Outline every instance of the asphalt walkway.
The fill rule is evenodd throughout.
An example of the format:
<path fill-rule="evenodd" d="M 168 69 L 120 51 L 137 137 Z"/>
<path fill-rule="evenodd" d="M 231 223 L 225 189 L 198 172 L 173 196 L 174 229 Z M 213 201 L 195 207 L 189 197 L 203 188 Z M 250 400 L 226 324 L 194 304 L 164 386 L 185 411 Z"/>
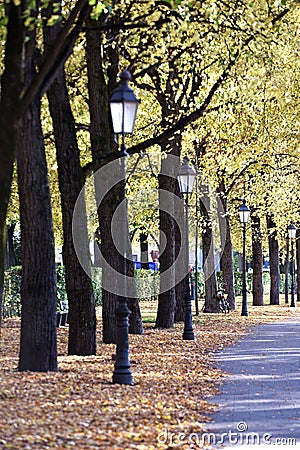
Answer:
<path fill-rule="evenodd" d="M 213 448 L 230 447 L 236 449 L 240 447 L 246 448 L 269 449 L 275 445 L 279 448 L 300 448 L 300 319 L 292 319 L 257 326 L 237 343 L 232 346 L 228 347 L 217 355 L 217 364 L 222 370 L 230 375 L 220 387 L 220 394 L 216 395 L 214 399 L 219 406 L 219 411 L 212 416 L 213 421 L 208 426 L 211 434 L 204 436 L 203 440 L 211 443 Z"/>

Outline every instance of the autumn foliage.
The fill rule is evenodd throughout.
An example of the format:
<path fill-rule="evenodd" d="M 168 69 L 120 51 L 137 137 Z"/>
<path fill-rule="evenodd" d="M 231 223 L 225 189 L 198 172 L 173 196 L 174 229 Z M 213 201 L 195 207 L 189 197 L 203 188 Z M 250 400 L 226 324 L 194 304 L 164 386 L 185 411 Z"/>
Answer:
<path fill-rule="evenodd" d="M 213 397 L 225 375 L 214 366 L 214 353 L 235 341 L 253 325 L 298 314 L 298 308 L 278 307 L 250 307 L 250 317 L 241 319 L 240 311 L 232 312 L 228 315 L 202 313 L 194 320 L 196 341 L 182 341 L 182 323 L 169 330 L 155 330 L 152 323 L 145 323 L 145 334 L 141 336 L 130 336 L 131 367 L 135 384 L 131 387 L 111 384 L 116 346 L 100 344 L 101 329 L 98 325 L 98 355 L 89 357 L 67 356 L 67 328 L 58 328 L 59 372 L 52 373 L 17 372 L 20 320 L 16 319 L 5 319 L 1 332 L 0 375 L 1 386 L 0 399 L 0 449 L 7 449 L 106 449 L 137 449 L 141 450 L 175 448 L 189 449 L 191 445 L 186 441 L 178 441 L 179 434 L 201 433 L 209 428 L 210 415 L 216 408 Z M 145 313 L 149 319 L 155 308 L 150 305 Z"/>

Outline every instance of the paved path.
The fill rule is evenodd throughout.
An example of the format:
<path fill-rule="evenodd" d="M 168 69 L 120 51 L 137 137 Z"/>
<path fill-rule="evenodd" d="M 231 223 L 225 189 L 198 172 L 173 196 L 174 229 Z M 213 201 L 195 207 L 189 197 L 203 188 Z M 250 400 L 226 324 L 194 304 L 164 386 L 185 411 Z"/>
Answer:
<path fill-rule="evenodd" d="M 213 422 L 207 425 L 213 435 L 206 438 L 217 448 L 223 446 L 237 449 L 240 445 L 244 448 L 271 449 L 275 445 L 279 448 L 300 448 L 300 319 L 292 319 L 270 324 L 259 325 L 237 343 L 221 352 L 217 356 L 217 365 L 230 375 L 220 387 L 220 393 L 214 399 L 221 409 L 212 417 Z"/>

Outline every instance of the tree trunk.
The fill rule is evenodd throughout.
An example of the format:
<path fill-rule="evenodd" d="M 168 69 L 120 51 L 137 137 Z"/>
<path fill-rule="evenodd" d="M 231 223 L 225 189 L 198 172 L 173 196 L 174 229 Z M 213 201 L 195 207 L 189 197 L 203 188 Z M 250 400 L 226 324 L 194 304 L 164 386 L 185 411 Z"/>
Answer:
<path fill-rule="evenodd" d="M 25 1 L 19 4 L 11 0 L 6 6 L 7 16 L 7 28 L 4 61 L 4 69 L 1 79 L 0 114 L 0 187 L 1 185 L 0 194 L 0 312 L 2 309 L 2 300 L 4 277 L 6 250 L 6 217 L 11 188 L 13 170 L 13 166 L 17 150 L 17 143 L 21 124 L 18 118 L 18 108 L 21 92 L 23 88 L 23 60 L 25 31 L 23 15 L 23 8 L 26 9 Z M 2 317 L 0 313 L 0 327 Z"/>
<path fill-rule="evenodd" d="M 186 293 L 187 287 L 187 282 L 189 282 L 189 275 L 188 275 L 175 286 L 176 306 L 175 312 L 175 316 L 174 320 L 176 323 L 180 322 L 184 322 L 185 314 L 185 306 L 184 301 Z M 176 243 L 175 246 L 177 244 L 177 240 L 176 239 Z"/>
<path fill-rule="evenodd" d="M 117 277 L 112 277 L 112 271 L 124 272 L 123 257 L 115 246 L 114 240 L 111 229 L 115 212 L 125 197 L 125 180 L 119 183 L 114 183 L 114 173 L 121 169 L 115 161 L 114 167 L 108 165 L 102 174 L 107 180 L 99 179 L 96 173 L 95 180 L 96 197 L 101 200 L 98 204 L 99 227 L 101 239 L 102 267 L 102 297 L 103 343 L 115 343 L 116 333 L 116 319 L 115 315 L 118 296 L 118 287 L 114 285 Z M 110 153 L 113 149 L 118 150 L 113 138 L 109 116 L 108 92 L 113 90 L 118 71 L 118 56 L 113 48 L 108 50 L 110 62 L 108 72 L 108 87 L 105 81 L 102 57 L 101 36 L 98 22 L 88 19 L 86 32 L 87 50 L 88 83 L 89 95 L 90 133 L 93 163 L 97 166 L 101 157 Z M 131 292 L 128 306 L 131 310 L 129 321 L 129 333 L 142 334 L 143 330 L 142 320 L 133 275 L 133 261 L 127 261 L 127 272 L 131 274 Z M 110 187 L 109 192 L 103 196 L 103 190 L 106 182 Z M 128 224 L 126 220 L 127 233 L 129 241 Z"/>
<path fill-rule="evenodd" d="M 300 262 L 300 232 L 299 228 L 297 228 L 296 235 L 296 244 L 295 242 L 296 248 L 296 289 L 297 301 L 300 301 L 300 278 L 299 274 Z"/>
<path fill-rule="evenodd" d="M 286 242 L 286 251 L 285 270 L 285 303 L 288 304 L 289 302 L 289 274 L 290 262 L 289 258 L 290 250 L 289 240 L 287 237 Z"/>
<path fill-rule="evenodd" d="M 19 371 L 40 371 L 44 372 L 57 370 L 56 323 L 56 277 L 54 243 L 49 184 L 40 118 L 40 100 L 37 96 L 32 102 L 23 119 L 21 136 L 18 155 L 18 176 L 20 204 L 22 263 L 21 302 L 22 306 L 21 321 L 21 333 L 19 367 Z M 26 47 L 26 84 L 28 85 L 35 75 L 33 57 L 35 40 L 31 32 L 31 38 Z"/>
<path fill-rule="evenodd" d="M 162 152 L 169 152 L 166 158 L 163 158 L 161 162 L 161 172 L 158 177 L 159 189 L 159 213 L 160 235 L 160 248 L 164 250 L 160 252 L 160 291 L 158 299 L 158 308 L 156 322 L 156 327 L 161 328 L 169 328 L 174 326 L 174 321 L 178 322 L 184 320 L 186 285 L 185 279 L 187 268 L 183 266 L 184 262 L 178 255 L 182 250 L 183 243 L 184 217 L 184 213 L 183 202 L 180 196 L 177 175 L 180 168 L 181 136 L 177 135 L 172 140 L 162 143 L 161 148 Z M 170 112 L 169 108 L 169 96 L 167 102 L 165 97 L 160 99 L 162 107 L 163 124 Z"/>
<path fill-rule="evenodd" d="M 31 100 L 48 77 L 50 70 L 52 77 L 55 73 L 55 69 L 62 58 L 67 58 L 71 51 L 71 44 L 80 30 L 80 15 L 82 20 L 89 9 L 87 2 L 81 2 L 76 5 L 75 14 L 71 14 L 66 23 L 69 31 L 78 19 L 72 31 L 72 40 L 69 40 L 71 33 L 66 33 L 64 37 L 57 43 L 57 47 L 50 52 L 47 56 L 43 72 L 36 83 L 31 84 L 30 89 L 24 90 L 24 47 L 26 30 L 24 16 L 24 11 L 28 12 L 29 0 L 23 0 L 19 2 L 11 0 L 5 4 L 5 12 L 7 12 L 7 27 L 4 62 L 4 71 L 1 78 L 0 123 L 0 183 L 1 187 L 0 194 L 0 308 L 2 303 L 3 284 L 4 280 L 6 216 L 11 186 L 13 166 L 17 150 L 17 143 L 21 125 L 21 119 Z M 68 51 L 61 53 L 58 58 L 58 53 L 68 46 Z M 33 6 L 30 12 L 38 12 Z M 25 95 L 21 96 L 22 91 Z"/>
<path fill-rule="evenodd" d="M 177 278 L 182 278 L 181 281 L 175 285 L 175 290 L 176 306 L 174 319 L 176 323 L 180 322 L 184 322 L 185 318 L 185 298 L 187 290 L 187 284 L 189 281 L 189 275 L 182 277 L 179 273 Z M 178 205 L 179 210 L 176 214 L 176 219 L 174 222 L 175 250 L 175 259 L 178 259 L 183 243 L 182 231 L 184 230 L 184 211 L 181 199 Z M 179 198 L 179 188 L 177 182 L 175 188 L 176 189 L 175 193 Z M 175 268 L 178 267 L 176 263 Z M 179 263 L 182 264 L 182 261 Z"/>
<path fill-rule="evenodd" d="M 263 264 L 262 238 L 261 233 L 260 223 L 260 219 L 257 215 L 253 214 L 251 215 L 252 221 L 252 249 L 253 271 L 252 293 L 253 295 L 253 306 L 264 306 L 263 291 L 263 278 L 262 274 Z"/>
<path fill-rule="evenodd" d="M 279 247 L 277 238 L 277 234 L 276 225 L 274 221 L 273 216 L 269 215 L 267 218 L 268 240 L 269 248 L 270 274 L 270 305 L 279 305 L 280 291 L 280 282 L 279 259 Z"/>
<path fill-rule="evenodd" d="M 128 207 L 125 195 L 125 181 L 121 186 L 121 194 L 123 197 L 124 210 L 123 214 L 124 216 L 124 220 L 119 231 L 119 236 L 124 236 L 124 241 L 126 241 L 125 248 L 125 254 L 127 255 L 126 262 L 126 269 L 127 282 L 126 280 L 127 301 L 128 307 L 131 312 L 129 318 L 129 334 L 143 334 L 144 332 L 138 298 L 135 276 L 134 261 L 133 263 L 131 240 L 130 241 L 128 218 Z M 124 173 L 123 177 L 126 182 L 126 158 L 122 158 L 122 169 Z M 116 247 L 120 249 L 120 245 Z"/>
<path fill-rule="evenodd" d="M 66 90 L 64 74 L 60 73 L 51 86 L 48 92 L 49 105 L 54 127 L 58 166 L 59 186 L 61 198 L 64 240 L 62 255 L 65 268 L 66 288 L 69 304 L 69 332 L 68 353 L 78 355 L 91 355 L 96 354 L 96 326 L 95 305 L 90 275 L 85 272 L 78 259 L 74 248 L 72 234 L 72 220 L 74 207 L 82 187 L 82 175 L 79 157 L 79 150 L 77 146 L 75 130 Z M 80 197 L 82 202 L 81 209 L 82 213 L 81 230 L 81 245 L 88 251 L 88 240 L 86 224 L 85 205 L 83 196 Z"/>
<path fill-rule="evenodd" d="M 102 53 L 100 32 L 92 30 L 94 22 L 89 19 L 87 20 L 86 43 L 88 78 L 90 125 L 90 136 L 93 161 L 98 162 L 98 158 L 102 155 L 108 154 L 113 148 L 117 151 L 112 138 L 109 132 L 110 128 L 109 118 L 108 91 L 104 78 L 101 54 Z M 101 250 L 102 258 L 107 263 L 108 267 L 101 262 L 102 268 L 102 280 L 109 280 L 109 267 L 111 267 L 119 273 L 121 269 L 120 255 L 116 253 L 114 243 L 111 234 L 111 227 L 115 206 L 117 193 L 110 191 L 97 206 L 98 207 L 99 227 L 101 243 Z M 116 291 L 112 288 L 107 290 L 102 284 L 102 305 L 103 343 L 116 343 L 116 314 L 117 296 Z M 100 197 L 101 193 L 101 180 L 99 180 L 99 185 L 95 182 L 96 197 Z M 112 189 L 116 190 L 115 185 Z"/>
<path fill-rule="evenodd" d="M 218 201 L 218 218 L 220 231 L 221 245 L 221 268 L 223 279 L 224 284 L 224 288 L 231 310 L 235 310 L 235 293 L 234 280 L 233 257 L 233 253 L 231 235 L 231 230 L 229 218 L 227 208 L 227 198 L 225 194 L 225 188 L 224 181 L 222 181 L 219 186 L 217 190 L 219 194 Z"/>
<path fill-rule="evenodd" d="M 219 309 L 217 301 L 217 285 L 214 254 L 214 243 L 212 225 L 210 215 L 210 202 L 208 194 L 204 194 L 200 201 L 200 211 L 202 218 L 202 234 L 203 256 L 203 265 L 205 285 L 205 297 L 204 312 L 209 313 L 215 313 L 219 312 Z"/>
<path fill-rule="evenodd" d="M 149 269 L 148 257 L 149 253 L 148 244 L 148 234 L 141 232 L 140 235 L 140 243 L 141 263 L 141 267 L 144 269 Z"/>
<path fill-rule="evenodd" d="M 65 72 L 62 67 L 58 72 L 47 93 L 54 131 L 58 169 L 59 188 L 61 195 L 61 201 L 64 239 L 62 255 L 65 268 L 66 288 L 69 305 L 69 331 L 68 354 L 73 355 L 91 355 L 96 354 L 96 323 L 95 304 L 91 279 L 91 272 L 87 273 L 81 265 L 74 248 L 72 230 L 73 211 L 77 200 L 81 202 L 80 208 L 81 212 L 80 235 L 81 244 L 84 252 L 88 253 L 89 245 L 86 218 L 86 211 L 84 195 L 79 196 L 83 185 L 83 176 L 80 161 L 80 153 L 77 142 L 74 118 L 71 109 L 66 85 Z M 55 26 L 48 27 L 44 30 L 46 51 L 51 46 L 61 29 L 61 23 Z M 47 14 L 51 17 L 51 11 Z"/>
<path fill-rule="evenodd" d="M 174 326 L 175 310 L 176 306 L 175 277 L 175 226 L 173 216 L 174 205 L 173 204 L 173 195 L 175 187 L 174 178 L 167 175 L 169 168 L 172 172 L 172 158 L 169 156 L 162 161 L 161 172 L 158 177 L 159 187 L 159 206 L 160 240 L 160 248 L 164 250 L 160 252 L 160 290 L 158 298 L 158 307 L 156 319 L 156 328 L 170 328 Z"/>

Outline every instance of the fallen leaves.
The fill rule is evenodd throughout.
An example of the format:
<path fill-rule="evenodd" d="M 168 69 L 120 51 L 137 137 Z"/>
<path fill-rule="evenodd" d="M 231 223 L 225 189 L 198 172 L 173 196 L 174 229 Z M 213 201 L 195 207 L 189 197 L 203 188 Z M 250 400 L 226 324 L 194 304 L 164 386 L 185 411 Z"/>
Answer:
<path fill-rule="evenodd" d="M 114 363 L 112 356 L 115 352 L 115 346 L 98 344 L 98 355 L 89 357 L 67 356 L 67 328 L 58 328 L 59 360 L 59 373 L 46 373 L 17 372 L 20 321 L 16 319 L 5 320 L 2 329 L 0 358 L 1 362 L 0 375 L 0 449 L 7 449 L 96 449 L 134 449 L 143 450 L 175 448 L 191 449 L 187 436 L 194 434 L 199 437 L 203 433 L 210 414 L 215 408 L 213 398 L 224 375 L 214 367 L 213 353 L 232 343 L 252 325 L 280 318 L 284 315 L 297 315 L 297 308 L 267 307 L 263 309 L 251 308 L 249 319 L 241 319 L 239 311 L 225 315 L 202 314 L 194 321 L 196 341 L 182 341 L 182 324 L 176 325 L 172 333 L 154 329 L 153 325 L 145 324 L 145 336 L 130 336 L 130 349 L 134 386 L 121 386 L 111 384 Z M 100 324 L 97 339 L 101 340 Z"/>

